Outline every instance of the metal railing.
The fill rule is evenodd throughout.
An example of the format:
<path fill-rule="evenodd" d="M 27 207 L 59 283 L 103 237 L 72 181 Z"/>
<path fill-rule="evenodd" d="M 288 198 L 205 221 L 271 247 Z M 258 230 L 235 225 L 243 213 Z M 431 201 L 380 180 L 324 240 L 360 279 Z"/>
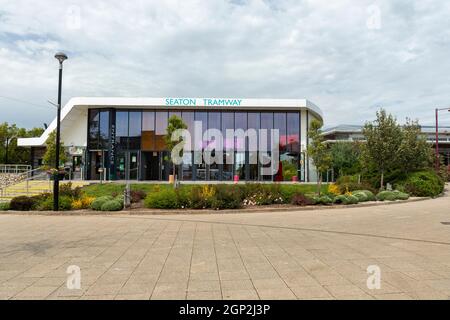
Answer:
<path fill-rule="evenodd" d="M 48 187 L 39 189 L 41 191 L 48 192 L 52 192 L 52 187 L 51 180 L 47 172 L 41 168 L 30 170 L 25 172 L 19 173 L 17 178 L 9 183 L 0 186 L 0 197 L 5 197 L 9 195 L 30 195 L 30 181 L 48 181 Z M 11 191 L 8 189 L 25 181 L 25 186 L 24 191 L 20 191 L 16 190 Z"/>
<path fill-rule="evenodd" d="M 32 170 L 31 165 L 11 164 L 0 164 L 0 173 L 9 174 L 17 174 L 27 172 Z"/>

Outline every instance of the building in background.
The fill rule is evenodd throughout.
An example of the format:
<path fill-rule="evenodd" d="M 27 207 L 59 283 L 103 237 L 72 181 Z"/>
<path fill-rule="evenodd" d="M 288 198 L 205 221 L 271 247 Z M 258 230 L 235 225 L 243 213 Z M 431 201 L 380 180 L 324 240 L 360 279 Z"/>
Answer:
<path fill-rule="evenodd" d="M 327 143 L 345 142 L 360 141 L 364 141 L 364 137 L 362 133 L 363 126 L 357 125 L 340 125 L 328 128 L 323 130 L 323 134 Z M 444 160 L 444 164 L 448 166 L 450 165 L 450 127 L 446 126 L 439 127 L 438 142 L 439 152 Z M 436 131 L 435 126 L 421 126 L 421 131 L 432 148 L 435 148 L 436 144 Z"/>
<path fill-rule="evenodd" d="M 194 121 L 201 121 L 203 130 L 213 128 L 218 129 L 225 133 L 225 129 L 279 129 L 279 168 L 276 174 L 269 176 L 261 176 L 260 171 L 261 165 L 259 160 L 256 164 L 249 160 L 258 157 L 258 152 L 253 152 L 243 140 L 223 141 L 224 149 L 231 144 L 235 147 L 239 144 L 247 146 L 241 151 L 224 150 L 224 157 L 230 152 L 234 152 L 234 164 L 215 164 L 207 165 L 202 161 L 198 164 L 193 160 L 202 155 L 192 151 L 184 154 L 183 163 L 179 168 L 179 179 L 186 181 L 232 181 L 236 175 L 244 181 L 293 181 L 310 182 L 316 180 L 316 173 L 306 154 L 308 125 L 314 119 L 322 120 L 322 111 L 306 99 L 232 99 L 200 98 L 96 98 L 72 98 L 62 110 L 61 123 L 61 138 L 70 156 L 66 166 L 72 171 L 75 178 L 91 180 L 128 180 L 161 181 L 167 180 L 172 171 L 164 141 L 168 120 L 171 115 L 176 115 L 183 119 L 195 141 L 203 146 L 209 142 L 194 136 L 193 129 Z M 35 167 L 40 165 L 47 137 L 56 127 L 55 119 L 40 137 L 19 139 L 18 145 L 31 148 L 33 157 L 31 163 Z"/>

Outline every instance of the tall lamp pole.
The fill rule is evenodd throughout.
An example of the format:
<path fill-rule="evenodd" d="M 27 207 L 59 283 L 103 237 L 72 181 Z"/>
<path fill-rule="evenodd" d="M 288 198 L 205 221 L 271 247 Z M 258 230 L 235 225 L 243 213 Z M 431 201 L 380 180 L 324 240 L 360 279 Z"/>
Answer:
<path fill-rule="evenodd" d="M 436 158 L 435 163 L 435 168 L 437 173 L 439 170 L 440 165 L 439 150 L 439 144 L 438 146 L 439 140 L 439 135 L 438 126 L 439 122 L 438 121 L 438 117 L 439 111 L 441 111 L 446 110 L 450 112 L 450 108 L 436 108 L 435 111 L 435 118 L 436 124 L 435 128 L 436 130 L 435 153 Z"/>
<path fill-rule="evenodd" d="M 59 61 L 59 73 L 58 94 L 57 115 L 56 138 L 56 150 L 55 163 L 56 173 L 57 173 L 54 177 L 53 197 L 54 195 L 53 203 L 53 210 L 58 212 L 59 208 L 59 173 L 60 151 L 60 128 L 61 106 L 61 97 L 62 81 L 62 77 L 63 63 L 67 58 L 66 54 L 62 53 L 63 52 L 59 52 L 55 54 L 55 58 Z"/>

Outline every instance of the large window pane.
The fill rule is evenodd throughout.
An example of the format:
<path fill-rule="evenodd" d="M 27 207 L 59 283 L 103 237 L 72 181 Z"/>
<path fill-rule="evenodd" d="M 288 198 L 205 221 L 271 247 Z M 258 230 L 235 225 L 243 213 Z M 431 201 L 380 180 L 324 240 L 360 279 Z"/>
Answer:
<path fill-rule="evenodd" d="M 279 133 L 279 149 L 280 153 L 285 151 L 286 147 L 286 113 L 274 113 L 274 129 L 278 129 Z"/>
<path fill-rule="evenodd" d="M 142 115 L 142 136 L 141 149 L 147 151 L 151 151 L 155 150 L 155 112 L 153 111 L 145 111 Z"/>
<path fill-rule="evenodd" d="M 127 149 L 128 147 L 127 141 L 128 139 L 128 111 L 117 111 L 116 114 L 116 143 L 119 149 Z"/>
<path fill-rule="evenodd" d="M 260 150 L 269 151 L 271 148 L 270 142 L 271 142 L 270 136 L 271 132 L 271 130 L 273 127 L 273 113 L 271 112 L 262 112 L 261 115 L 261 129 L 266 129 L 266 139 L 260 141 L 259 146 L 260 146 Z"/>
<path fill-rule="evenodd" d="M 256 134 L 256 140 L 255 142 L 248 140 L 247 150 L 253 151 L 257 151 L 258 149 L 258 141 L 259 137 L 258 137 L 260 126 L 260 113 L 258 112 L 249 112 L 248 115 L 248 127 L 249 131 L 251 129 L 255 130 Z M 251 144 L 253 145 L 248 145 Z"/>
<path fill-rule="evenodd" d="M 141 117 L 142 113 L 137 111 L 132 111 L 134 112 L 129 112 L 129 144 L 128 148 L 131 150 L 135 150 L 140 148 L 141 142 L 141 124 L 142 122 Z"/>
<path fill-rule="evenodd" d="M 235 130 L 243 129 L 244 133 L 247 129 L 247 112 L 236 112 L 234 118 Z M 235 139 L 235 149 L 237 150 L 244 151 L 245 149 L 245 139 L 244 139 L 237 137 Z"/>
<path fill-rule="evenodd" d="M 232 112 L 222 112 L 222 124 L 223 144 L 223 149 L 226 150 L 233 150 L 234 148 L 234 138 L 227 139 L 226 136 L 226 130 L 229 129 L 234 129 L 234 113 Z"/>
<path fill-rule="evenodd" d="M 189 132 L 191 136 L 191 146 L 187 146 L 186 144 L 186 150 L 193 150 L 194 148 L 194 143 L 195 139 L 194 134 L 194 112 L 192 112 L 186 111 L 188 112 L 183 111 L 182 113 L 182 117 L 183 121 L 187 126 Z"/>
<path fill-rule="evenodd" d="M 202 122 L 202 137 L 195 137 L 195 141 L 197 149 L 202 150 L 206 145 L 206 141 L 203 141 L 203 135 L 206 131 L 208 127 L 208 116 L 207 112 L 195 112 L 195 121 L 199 121 Z"/>
<path fill-rule="evenodd" d="M 291 152 L 295 152 L 298 153 L 300 148 L 299 144 L 300 140 L 299 135 L 300 125 L 300 121 L 299 114 L 300 113 L 297 112 L 293 113 L 288 113 L 287 116 L 287 150 Z"/>
<path fill-rule="evenodd" d="M 165 143 L 164 140 L 164 135 L 165 137 L 168 121 L 168 113 L 163 111 L 157 111 L 155 114 L 156 119 L 155 134 L 155 151 L 162 151 L 166 149 Z"/>
<path fill-rule="evenodd" d="M 98 149 L 99 129 L 99 122 L 100 118 L 99 111 L 94 109 L 90 109 L 92 110 L 89 110 L 88 129 L 89 133 L 89 139 L 88 148 L 94 150 Z"/>
<path fill-rule="evenodd" d="M 109 144 L 109 138 L 110 134 L 109 133 L 110 127 L 109 123 L 110 113 L 109 111 L 101 111 L 100 114 L 100 118 L 99 139 L 99 148 L 103 149 L 107 149 Z"/>

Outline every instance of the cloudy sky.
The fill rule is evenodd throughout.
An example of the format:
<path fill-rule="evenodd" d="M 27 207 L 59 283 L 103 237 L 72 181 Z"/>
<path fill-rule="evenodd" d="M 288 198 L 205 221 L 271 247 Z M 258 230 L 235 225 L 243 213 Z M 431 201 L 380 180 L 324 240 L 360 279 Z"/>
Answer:
<path fill-rule="evenodd" d="M 39 126 L 52 120 L 56 111 L 46 100 L 56 101 L 57 90 L 57 61 L 52 57 L 56 51 L 63 50 L 70 56 L 64 67 L 63 104 L 72 96 L 225 97 L 256 98 L 307 98 L 323 109 L 327 126 L 338 124 L 360 124 L 373 118 L 376 110 L 382 106 L 402 120 L 406 117 L 419 118 L 422 124 L 432 124 L 435 106 L 450 106 L 450 0 L 393 0 L 389 1 L 339 0 L 217 0 L 63 1 L 40 1 L 0 0 L 0 122 L 7 121 L 28 127 Z M 450 115 L 442 119 L 450 124 Z"/>

